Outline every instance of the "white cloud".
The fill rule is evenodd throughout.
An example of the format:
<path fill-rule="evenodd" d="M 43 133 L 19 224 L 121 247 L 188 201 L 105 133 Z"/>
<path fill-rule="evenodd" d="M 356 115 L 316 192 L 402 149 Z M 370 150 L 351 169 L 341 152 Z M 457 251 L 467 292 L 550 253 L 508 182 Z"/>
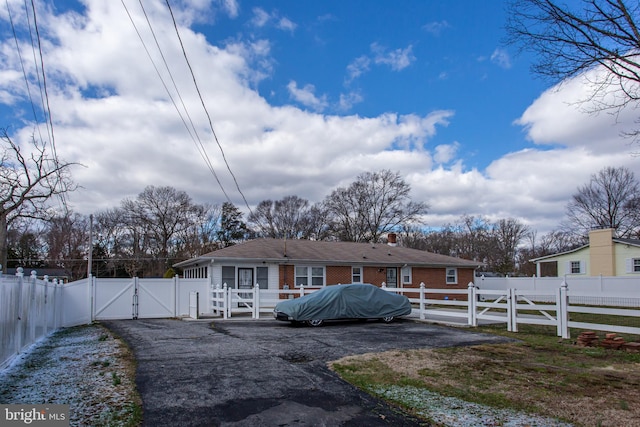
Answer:
<path fill-rule="evenodd" d="M 533 144 L 496 159 L 486 170 L 468 169 L 462 160 L 466 141 L 440 142 L 434 147 L 429 145 L 440 128 L 456 121 L 453 111 L 439 110 L 424 115 L 388 113 L 373 117 L 318 114 L 328 108 L 326 95 L 317 95 L 314 85 L 299 86 L 293 79 L 288 86 L 291 97 L 311 110 L 307 111 L 290 105 L 273 106 L 254 88 L 256 82 L 270 75 L 271 52 L 269 40 L 238 41 L 222 47 L 210 45 L 204 37 L 183 26 L 179 29 L 224 154 L 250 204 L 294 194 L 316 203 L 340 185 L 348 185 L 360 172 L 387 169 L 401 172 L 411 185 L 413 198 L 432 205 L 426 220 L 432 227 L 457 220 L 462 214 L 484 215 L 494 219 L 515 216 L 543 233 L 558 225 L 571 194 L 604 166 L 627 166 L 640 177 L 640 162 L 629 154 L 634 150 L 621 136 L 610 115 L 584 115 L 584 104 L 575 105 L 587 93 L 578 80 L 569 81 L 556 90 L 546 91 L 528 107 L 516 124 L 523 126 Z M 81 188 L 68 196 L 77 212 L 90 213 L 117 206 L 124 197 L 134 197 L 148 185 L 169 185 L 188 192 L 197 202 L 221 203 L 226 199 L 202 157 L 205 153 L 232 202 L 244 207 L 211 131 L 175 37 L 169 15 L 161 7 L 149 8 L 151 22 L 158 28 L 159 40 L 196 129 L 188 133 L 148 58 L 120 2 L 87 1 L 86 15 L 41 16 L 41 24 L 57 43 L 45 42 L 51 104 L 54 114 L 57 151 L 62 160 L 86 165 L 74 169 L 74 178 Z M 6 60 L 0 61 L 0 101 L 6 103 L 25 96 L 12 38 L 3 40 L 0 52 Z M 139 10 L 130 8 L 157 65 L 162 63 Z M 383 49 L 378 53 L 399 69 L 410 56 L 410 47 L 395 56 Z M 364 56 L 353 62 L 349 74 L 355 79 L 370 68 L 371 58 Z M 342 94 L 339 104 L 346 108 L 363 99 L 359 91 Z M 34 128 L 26 126 L 15 134 L 18 140 L 29 140 Z M 617 119 L 632 127 L 635 113 L 624 111 Z M 265 26 L 270 15 L 260 9 L 252 16 L 263 17 Z"/>
<path fill-rule="evenodd" d="M 349 83 L 359 77 L 363 74 L 369 71 L 371 60 L 366 56 L 360 56 L 350 63 L 347 67 L 347 75 L 346 82 Z"/>
<path fill-rule="evenodd" d="M 257 7 L 252 9 L 253 15 L 251 22 L 252 24 L 257 27 L 262 27 L 266 25 L 269 21 L 271 18 L 270 14 L 265 11 L 264 9 Z"/>
<path fill-rule="evenodd" d="M 490 58 L 492 62 L 496 64 L 502 68 L 507 69 L 511 68 L 511 60 L 508 52 L 503 49 L 499 48 L 495 49 Z"/>
<path fill-rule="evenodd" d="M 349 111 L 354 105 L 359 103 L 363 101 L 363 96 L 358 92 L 353 92 L 353 91 L 346 94 L 340 94 L 340 98 L 338 108 L 342 111 Z"/>
<path fill-rule="evenodd" d="M 359 56 L 350 63 L 347 67 L 347 76 L 345 79 L 345 85 L 349 84 L 362 75 L 370 70 L 370 66 L 372 62 L 378 65 L 388 65 L 393 71 L 400 71 L 412 64 L 416 59 L 412 52 L 412 46 L 410 45 L 406 48 L 389 51 L 384 47 L 376 43 L 373 43 L 369 46 L 372 53 L 372 58 L 366 55 Z"/>
<path fill-rule="evenodd" d="M 287 18 L 279 16 L 278 12 L 274 11 L 270 13 L 259 7 L 255 7 L 252 11 L 253 12 L 253 16 L 250 22 L 253 26 L 260 28 L 264 27 L 271 24 L 276 28 L 288 31 L 293 33 L 297 26 L 294 22 Z"/>
<path fill-rule="evenodd" d="M 450 24 L 445 20 L 441 20 L 443 21 L 433 21 L 426 24 L 422 26 L 422 30 L 423 29 L 428 32 L 435 36 L 439 36 L 444 30 L 450 28 Z"/>
<path fill-rule="evenodd" d="M 412 52 L 412 46 L 410 45 L 403 49 L 396 49 L 390 52 L 384 47 L 374 42 L 370 47 L 374 55 L 374 62 L 377 64 L 383 64 L 388 65 L 395 71 L 399 71 L 411 65 L 416 59 Z"/>
<path fill-rule="evenodd" d="M 448 163 L 454 159 L 455 159 L 460 146 L 459 142 L 455 142 L 452 144 L 444 144 L 436 146 L 435 149 L 434 160 L 438 163 Z"/>
<path fill-rule="evenodd" d="M 291 98 L 305 106 L 311 108 L 316 111 L 322 111 L 327 107 L 328 103 L 325 94 L 319 98 L 314 94 L 315 90 L 314 85 L 308 84 L 302 88 L 298 88 L 296 81 L 292 81 L 287 85 Z"/>
<path fill-rule="evenodd" d="M 292 32 L 296 29 L 297 25 L 293 22 L 287 18 L 280 18 L 277 25 L 277 28 L 285 30 Z"/>
<path fill-rule="evenodd" d="M 237 1 L 235 0 L 220 0 L 223 8 L 227 13 L 229 17 L 234 18 L 238 17 L 240 7 Z"/>

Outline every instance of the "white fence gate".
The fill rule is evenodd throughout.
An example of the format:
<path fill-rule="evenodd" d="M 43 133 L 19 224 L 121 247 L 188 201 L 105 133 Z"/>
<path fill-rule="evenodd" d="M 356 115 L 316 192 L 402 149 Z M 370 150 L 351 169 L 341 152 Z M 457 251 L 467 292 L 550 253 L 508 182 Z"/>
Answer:
<path fill-rule="evenodd" d="M 160 279 L 145 279 L 134 278 L 130 279 L 94 279 L 94 309 L 93 320 L 153 318 L 177 317 L 177 288 L 174 280 Z"/>

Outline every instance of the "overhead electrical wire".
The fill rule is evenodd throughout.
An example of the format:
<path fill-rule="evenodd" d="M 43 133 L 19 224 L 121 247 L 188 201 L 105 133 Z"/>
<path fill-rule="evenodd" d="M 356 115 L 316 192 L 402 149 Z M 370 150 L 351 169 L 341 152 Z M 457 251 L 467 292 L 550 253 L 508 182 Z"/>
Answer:
<path fill-rule="evenodd" d="M 31 0 L 31 8 L 33 15 L 33 25 L 36 35 L 38 56 L 36 53 L 36 49 L 29 17 L 29 8 L 26 0 L 24 4 L 27 20 L 36 73 L 43 111 L 45 115 L 45 122 L 47 126 L 49 137 L 49 143 L 52 153 L 52 157 L 56 170 L 57 180 L 54 184 L 54 192 L 57 185 L 64 185 L 61 175 L 55 142 L 55 136 L 46 80 L 46 75 L 44 69 L 44 59 L 37 20 L 35 2 Z M 28 96 L 31 104 L 38 133 L 41 141 L 43 141 L 42 134 L 38 125 L 38 120 L 34 101 L 31 95 L 30 87 L 20 48 L 19 43 L 11 15 L 10 7 L 7 0 L 6 5 L 10 20 L 16 45 L 17 52 L 25 80 Z M 70 212 L 65 197 L 65 191 L 61 191 L 58 195 L 66 213 Z"/>
<path fill-rule="evenodd" d="M 34 122 L 40 138 L 40 140 L 43 140 L 42 134 L 40 128 L 38 124 L 38 116 L 32 94 L 28 77 L 24 63 L 16 30 L 14 24 L 12 14 L 7 0 L 5 0 L 6 5 L 10 24 L 12 31 L 21 68 L 27 92 L 28 97 L 31 105 L 34 118 Z M 29 32 L 31 36 L 31 29 L 29 24 Z M 37 73 L 38 77 L 38 83 L 39 81 L 39 76 Z M 27 19 L 29 19 L 28 14 L 27 15 Z"/>
<path fill-rule="evenodd" d="M 40 84 L 39 76 L 42 75 L 42 81 L 40 86 L 41 98 L 44 97 L 43 106 L 47 120 L 50 137 L 49 142 L 52 152 L 53 159 L 56 170 L 57 180 L 54 186 L 60 185 L 62 190 L 58 194 L 64 208 L 65 214 L 70 212 L 65 196 L 66 188 L 63 188 L 64 182 L 61 175 L 55 140 L 55 135 L 53 121 L 52 117 L 44 63 L 44 56 L 42 50 L 42 46 L 37 17 L 35 2 L 31 0 L 31 7 L 33 15 L 33 26 L 35 31 L 37 44 L 37 51 L 39 59 L 40 71 L 38 74 L 38 80 Z M 37 71 L 39 62 L 35 59 L 36 55 L 33 38 L 31 43 L 34 53 L 34 61 Z M 29 25 L 31 35 L 31 25 Z M 26 0 L 25 1 L 25 10 L 26 8 Z"/>
<path fill-rule="evenodd" d="M 195 87 L 203 108 L 207 116 L 210 128 L 221 153 L 224 162 L 229 172 L 233 179 L 237 189 L 249 211 L 252 212 L 251 208 L 248 203 L 245 196 L 242 191 L 236 178 L 230 167 L 223 149 L 219 141 L 216 133 L 214 129 L 211 117 L 208 111 L 200 90 L 192 67 L 189 60 L 181 37 L 178 28 L 169 0 L 165 0 L 172 19 L 175 31 L 179 41 L 181 49 L 192 78 Z"/>
<path fill-rule="evenodd" d="M 193 129 L 193 134 L 183 115 L 175 101 L 160 72 L 153 58 L 124 1 L 120 0 L 144 48 L 146 53 L 154 68 L 179 116 L 196 147 L 199 153 L 205 162 L 210 172 L 211 172 L 226 198 L 230 203 L 231 200 L 224 188 L 215 170 L 211 161 L 208 156 L 186 107 L 177 87 L 161 49 L 158 43 L 150 23 L 147 17 L 147 21 L 151 29 L 155 41 L 162 58 L 168 71 L 176 91 L 181 101 L 186 114 Z M 147 15 L 141 2 L 140 4 L 146 17 Z"/>

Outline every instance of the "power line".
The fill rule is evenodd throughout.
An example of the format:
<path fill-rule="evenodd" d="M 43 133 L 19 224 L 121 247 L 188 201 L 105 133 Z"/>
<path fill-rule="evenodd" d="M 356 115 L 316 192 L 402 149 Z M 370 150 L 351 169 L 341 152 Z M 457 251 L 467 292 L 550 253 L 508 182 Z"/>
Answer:
<path fill-rule="evenodd" d="M 173 78 L 156 39 L 155 34 L 152 29 L 153 36 L 157 44 L 166 67 L 170 75 L 177 93 L 181 101 L 186 114 L 193 128 L 193 130 L 196 136 L 192 133 L 174 99 L 147 47 L 145 42 L 134 21 L 126 5 L 123 0 L 120 0 L 144 48 L 146 53 L 154 68 L 179 116 L 196 147 L 199 153 L 205 162 L 208 168 L 214 177 L 226 198 L 231 201 L 216 173 L 211 161 L 210 161 L 202 143 L 199 144 L 196 139 L 200 140 L 195 127 L 188 112 Z M 143 7 L 143 12 L 146 14 Z"/>
<path fill-rule="evenodd" d="M 35 43 L 29 18 L 29 8 L 26 0 L 24 2 L 25 14 L 27 18 L 27 27 L 29 31 L 30 39 L 38 85 L 40 92 L 41 101 L 49 136 L 49 143 L 51 148 L 53 161 L 56 169 L 57 180 L 54 184 L 54 192 L 57 185 L 64 185 L 60 171 L 58 158 L 55 143 L 55 137 L 51 111 L 44 68 L 44 57 L 40 40 L 39 28 L 37 23 L 36 8 L 33 0 L 31 2 L 31 8 L 33 15 L 33 26 L 35 30 L 40 62 L 39 65 L 36 53 Z M 31 104 L 36 126 L 40 139 L 44 143 L 38 122 L 35 104 L 32 97 L 28 78 L 17 36 L 11 15 L 8 0 L 5 1 L 10 20 L 19 59 L 25 80 L 28 96 Z M 66 212 L 69 211 L 62 186 L 59 196 Z M 45 177 L 48 184 L 49 184 L 49 178 Z M 42 74 L 42 81 L 39 79 Z"/>
<path fill-rule="evenodd" d="M 20 47 L 19 42 L 13 20 L 11 11 L 7 0 L 5 0 L 7 10 L 12 31 L 21 68 L 27 92 L 28 97 L 31 105 L 34 118 L 34 122 L 39 135 L 41 140 L 43 140 L 42 134 L 40 130 L 40 126 L 38 124 L 38 117 L 34 101 L 32 96 L 29 82 Z M 29 23 L 29 32 L 31 36 L 31 32 L 30 21 Z M 39 82 L 39 74 L 37 74 L 38 80 Z M 29 21 L 28 12 L 27 14 L 27 18 Z"/>
<path fill-rule="evenodd" d="M 229 172 L 233 179 L 237 189 L 249 211 L 252 212 L 252 211 L 242 191 L 234 174 L 231 169 L 219 140 L 213 127 L 213 123 L 202 96 L 184 46 L 178 28 L 169 0 L 165 0 L 173 22 L 174 28 L 180 44 L 182 52 L 191 74 L 193 82 L 205 113 L 206 113 L 211 131 L 222 155 L 223 160 Z"/>

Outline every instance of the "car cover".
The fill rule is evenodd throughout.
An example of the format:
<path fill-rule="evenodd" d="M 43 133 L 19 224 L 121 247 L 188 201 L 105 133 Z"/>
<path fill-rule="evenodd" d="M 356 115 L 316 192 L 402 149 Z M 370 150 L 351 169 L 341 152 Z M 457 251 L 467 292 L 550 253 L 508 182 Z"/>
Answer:
<path fill-rule="evenodd" d="M 411 314 L 411 304 L 406 296 L 387 291 L 370 284 L 344 284 L 342 285 L 331 285 L 307 295 L 297 298 L 280 302 L 275 306 L 275 311 L 286 314 L 291 321 L 317 320 L 368 318 L 396 317 Z"/>

